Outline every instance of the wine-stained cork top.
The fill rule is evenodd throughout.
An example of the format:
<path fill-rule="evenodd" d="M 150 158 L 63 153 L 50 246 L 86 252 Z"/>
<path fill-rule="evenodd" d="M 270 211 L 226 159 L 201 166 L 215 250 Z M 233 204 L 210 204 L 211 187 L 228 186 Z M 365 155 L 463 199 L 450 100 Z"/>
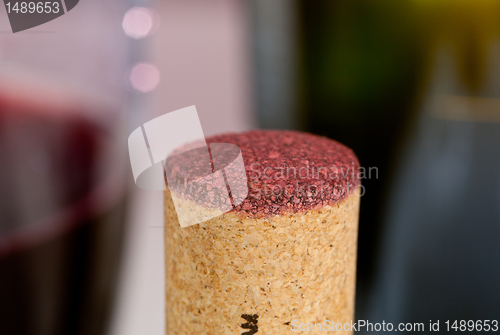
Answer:
<path fill-rule="evenodd" d="M 232 198 L 232 212 L 251 217 L 263 217 L 271 215 L 281 215 L 300 212 L 333 204 L 343 200 L 356 189 L 360 182 L 359 175 L 359 162 L 352 150 L 336 141 L 324 137 L 296 131 L 255 130 L 241 133 L 229 133 L 206 138 L 213 158 L 217 156 L 217 160 L 210 160 L 213 169 L 223 171 L 229 194 Z M 214 200 L 214 187 L 206 185 L 190 193 L 186 188 L 186 179 L 193 179 L 206 173 L 201 166 L 202 159 L 195 159 L 196 164 L 182 164 L 183 168 L 176 167 L 167 160 L 166 170 L 170 173 L 169 186 L 172 180 L 179 181 L 174 191 L 197 203 L 206 205 Z M 230 181 L 241 177 L 231 163 L 236 155 L 233 150 L 221 150 L 219 143 L 230 143 L 239 147 L 243 159 L 247 182 L 239 185 Z M 247 196 L 238 200 L 238 193 Z M 240 189 L 247 186 L 248 191 Z M 190 161 L 195 157 L 191 154 Z"/>

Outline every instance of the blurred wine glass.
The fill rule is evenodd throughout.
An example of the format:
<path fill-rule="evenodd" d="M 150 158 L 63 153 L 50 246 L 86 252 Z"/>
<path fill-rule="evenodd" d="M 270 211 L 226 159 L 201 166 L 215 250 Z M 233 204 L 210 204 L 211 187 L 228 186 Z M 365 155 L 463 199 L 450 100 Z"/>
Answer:
<path fill-rule="evenodd" d="M 23 32 L 11 33 L 5 10 L 0 10 L 0 282 L 0 334 L 105 334 L 114 294 L 120 258 L 125 202 L 125 126 L 124 109 L 127 99 L 123 81 L 128 61 L 128 38 L 123 32 L 121 24 L 126 2 L 81 2 L 73 9 L 55 20 Z"/>

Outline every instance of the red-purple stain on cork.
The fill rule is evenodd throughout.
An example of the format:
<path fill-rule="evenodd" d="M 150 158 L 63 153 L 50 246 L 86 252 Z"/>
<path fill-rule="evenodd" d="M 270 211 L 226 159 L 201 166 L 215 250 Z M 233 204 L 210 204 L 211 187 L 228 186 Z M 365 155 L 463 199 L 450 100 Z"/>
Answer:
<path fill-rule="evenodd" d="M 243 202 L 239 201 L 231 211 L 243 215 L 257 218 L 272 215 L 280 215 L 299 212 L 334 204 L 341 201 L 354 192 L 359 183 L 359 162 L 352 150 L 336 141 L 321 136 L 295 131 L 255 130 L 241 133 L 230 133 L 210 137 L 205 140 L 209 145 L 211 155 L 207 155 L 206 148 L 191 150 L 188 155 L 178 155 L 176 160 L 167 160 L 166 168 L 171 181 L 176 181 L 170 188 L 185 198 L 210 208 L 229 205 L 225 197 L 226 188 L 207 183 L 193 187 L 188 182 L 207 175 L 214 171 L 223 170 L 225 182 L 233 186 L 226 189 L 230 196 L 237 194 L 247 194 Z M 247 181 L 246 185 L 241 183 L 231 182 L 243 178 L 242 173 L 229 165 L 239 153 L 238 146 L 241 151 L 244 163 Z M 222 146 L 221 143 L 231 143 L 237 146 Z M 247 186 L 248 190 L 236 189 Z"/>

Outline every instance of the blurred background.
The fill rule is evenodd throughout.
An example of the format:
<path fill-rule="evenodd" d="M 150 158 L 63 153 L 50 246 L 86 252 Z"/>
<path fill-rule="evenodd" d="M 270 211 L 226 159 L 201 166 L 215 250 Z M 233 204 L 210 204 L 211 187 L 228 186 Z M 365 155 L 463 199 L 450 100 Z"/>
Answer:
<path fill-rule="evenodd" d="M 364 0 L 354 1 L 257 0 L 247 1 L 225 0 L 85 1 L 54 21 L 13 35 L 3 6 L 0 11 L 0 334 L 164 334 L 162 192 L 143 191 L 134 186 L 126 152 L 127 134 L 152 118 L 191 105 L 196 105 L 205 135 L 256 128 L 295 129 L 327 136 L 352 147 L 364 168 L 375 168 L 362 182 L 365 188 L 360 213 L 356 317 L 374 322 L 418 322 L 441 321 L 441 332 L 446 320 L 491 320 L 500 317 L 500 93 L 500 3 L 496 0 Z"/>

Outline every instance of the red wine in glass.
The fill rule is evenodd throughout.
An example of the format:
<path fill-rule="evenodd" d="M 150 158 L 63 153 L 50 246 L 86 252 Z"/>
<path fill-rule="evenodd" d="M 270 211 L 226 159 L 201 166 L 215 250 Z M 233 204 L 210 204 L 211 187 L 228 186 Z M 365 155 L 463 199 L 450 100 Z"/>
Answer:
<path fill-rule="evenodd" d="M 113 162 L 108 159 L 117 140 L 109 125 L 117 114 L 109 112 L 106 108 L 84 103 L 60 92 L 56 94 L 38 92 L 36 96 L 4 90 L 0 87 L 0 334 L 19 335 L 105 334 L 116 284 L 121 250 L 125 200 L 123 180 L 119 180 L 119 173 L 113 173 Z M 99 118 L 108 118 L 107 122 L 99 122 Z"/>

